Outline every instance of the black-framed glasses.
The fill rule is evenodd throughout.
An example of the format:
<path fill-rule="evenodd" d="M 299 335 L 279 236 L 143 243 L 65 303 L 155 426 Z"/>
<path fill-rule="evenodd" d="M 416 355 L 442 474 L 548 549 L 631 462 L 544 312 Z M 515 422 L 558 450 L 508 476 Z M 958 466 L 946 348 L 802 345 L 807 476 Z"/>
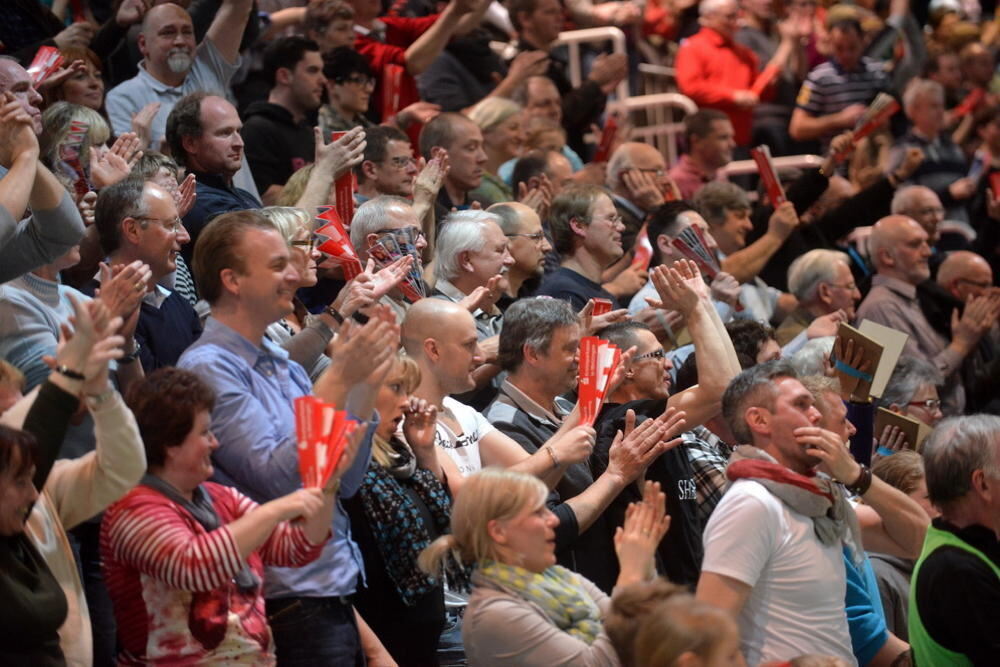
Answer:
<path fill-rule="evenodd" d="M 666 353 L 664 349 L 660 348 L 653 351 L 634 356 L 632 361 L 638 361 L 646 359 L 654 359 L 661 360 L 666 357 Z"/>
<path fill-rule="evenodd" d="M 158 223 L 161 226 L 169 233 L 178 234 L 183 228 L 183 221 L 178 216 L 171 220 L 167 219 L 144 216 L 135 218 L 135 219 L 141 221 L 149 221 Z"/>
<path fill-rule="evenodd" d="M 544 232 L 539 232 L 530 234 L 520 233 L 510 233 L 504 234 L 508 238 L 522 237 L 538 243 L 545 240 L 545 236 Z"/>
<path fill-rule="evenodd" d="M 376 83 L 375 79 L 373 78 L 362 75 L 353 75 L 337 79 L 337 83 L 344 84 L 348 83 L 356 85 L 360 87 L 365 87 L 374 88 Z"/>
<path fill-rule="evenodd" d="M 922 401 L 911 401 L 906 405 L 917 407 L 922 407 L 927 410 L 933 412 L 941 407 L 941 399 L 927 399 Z"/>
<path fill-rule="evenodd" d="M 388 234 L 392 234 L 395 236 L 403 236 L 407 234 L 415 242 L 418 238 L 425 237 L 423 230 L 419 227 L 415 226 L 408 226 L 410 227 L 398 228 L 386 228 L 375 230 L 374 233 L 378 235 Z"/>

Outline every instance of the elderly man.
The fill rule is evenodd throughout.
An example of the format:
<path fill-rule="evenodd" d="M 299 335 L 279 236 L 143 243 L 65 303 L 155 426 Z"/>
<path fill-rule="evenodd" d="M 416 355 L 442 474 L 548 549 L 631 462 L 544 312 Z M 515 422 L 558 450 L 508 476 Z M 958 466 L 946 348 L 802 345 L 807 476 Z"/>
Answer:
<path fill-rule="evenodd" d="M 637 142 L 627 142 L 620 145 L 609 159 L 606 177 L 606 185 L 612 193 L 612 199 L 626 229 L 622 242 L 624 248 L 631 249 L 634 245 L 636 236 L 652 210 L 665 202 L 664 194 L 670 186 L 665 160 L 661 152 L 651 145 Z"/>
<path fill-rule="evenodd" d="M 690 200 L 702 186 L 714 180 L 725 180 L 725 174 L 721 171 L 732 159 L 733 151 L 736 146 L 733 124 L 725 114 L 715 109 L 700 109 L 695 113 L 686 117 L 684 122 L 687 151 L 670 170 L 669 175 L 671 179 L 678 187 L 683 198 Z"/>
<path fill-rule="evenodd" d="M 832 59 L 817 66 L 809 73 L 799 93 L 789 128 L 789 134 L 797 141 L 818 139 L 825 143 L 842 130 L 851 129 L 877 94 L 888 89 L 890 80 L 883 63 L 862 55 L 864 50 L 863 31 L 858 19 L 841 14 L 827 20 L 832 52 Z"/>
<path fill-rule="evenodd" d="M 562 4 L 557 0 L 513 0 L 508 6 L 511 22 L 518 35 L 518 51 L 543 51 L 549 54 L 547 76 L 558 90 L 555 102 L 561 113 L 562 122 L 567 131 L 568 143 L 578 154 L 584 151 L 583 135 L 589 131 L 591 124 L 597 122 L 604 109 L 608 94 L 627 76 L 627 64 L 625 54 L 601 54 L 594 61 L 583 82 L 574 89 L 568 77 L 568 63 L 553 46 L 563 28 L 565 18 Z"/>
<path fill-rule="evenodd" d="M 223 95 L 240 64 L 239 48 L 244 27 L 252 5 L 251 0 L 223 0 L 202 42 L 197 45 L 191 18 L 187 11 L 176 4 L 168 3 L 152 7 L 144 15 L 138 45 L 143 58 L 137 75 L 108 91 L 106 102 L 112 129 L 116 135 L 130 131 L 133 116 L 150 103 L 159 103 L 160 107 L 151 125 L 151 147 L 155 149 L 165 137 L 167 118 L 175 104 L 184 96 L 197 90 Z"/>
<path fill-rule="evenodd" d="M 871 258 L 876 271 L 871 290 L 858 309 L 857 320 L 869 319 L 909 335 L 903 354 L 920 358 L 934 364 L 947 380 L 959 369 L 964 359 L 973 351 L 980 340 L 997 320 L 997 304 L 986 296 L 969 301 L 960 318 L 953 312 L 950 340 L 934 328 L 924 315 L 917 299 L 917 285 L 930 278 L 928 235 L 918 223 L 904 216 L 888 216 L 874 226 L 869 243 Z M 965 407 L 965 390 L 957 378 L 952 378 L 943 397 L 945 415 L 960 414 Z"/>
<path fill-rule="evenodd" d="M 908 185 L 898 188 L 892 200 L 890 212 L 894 215 L 899 215 L 908 217 L 916 221 L 928 235 L 928 243 L 933 252 L 936 248 L 940 235 L 939 225 L 944 221 L 946 212 L 938 195 L 931 189 L 922 185 Z"/>
<path fill-rule="evenodd" d="M 508 241 L 508 250 L 513 260 L 506 273 L 507 289 L 496 305 L 503 310 L 517 299 L 526 283 L 530 286 L 537 285 L 543 274 L 546 254 L 551 251 L 551 245 L 546 236 L 539 215 L 528 206 L 517 202 L 509 202 L 491 205 L 486 211 L 496 216 L 496 220 Z"/>
<path fill-rule="evenodd" d="M 908 179 L 910 183 L 926 186 L 935 192 L 945 209 L 944 219 L 961 224 L 971 232 L 968 205 L 976 189 L 976 182 L 967 176 L 969 170 L 967 160 L 963 151 L 952 139 L 944 121 L 944 90 L 940 83 L 925 79 L 914 79 L 908 85 L 903 96 L 904 111 L 912 125 L 910 131 L 897 141 L 890 157 L 890 169 L 902 163 L 906 150 L 911 147 L 921 148 L 926 158 Z"/>
<path fill-rule="evenodd" d="M 538 293 L 568 301 L 579 312 L 592 297 L 611 300 L 614 309 L 618 307 L 617 299 L 601 285 L 603 271 L 620 259 L 624 253 L 621 239 L 625 229 L 611 199 L 603 189 L 592 186 L 577 185 L 566 189 L 552 201 L 549 222 L 553 245 L 561 259 L 560 267 L 545 277 Z"/>
<path fill-rule="evenodd" d="M 0 95 L 2 114 L 0 122 L 0 283 L 10 280 L 52 261 L 78 244 L 85 231 L 84 223 L 72 199 L 58 180 L 40 161 L 37 135 L 42 129 L 39 107 L 42 99 L 35 89 L 28 73 L 13 59 L 0 56 Z M 31 216 L 22 219 L 30 206 Z"/>
<path fill-rule="evenodd" d="M 756 54 L 750 49 L 734 41 L 734 36 L 739 27 L 739 8 L 736 0 L 701 0 L 699 5 L 700 31 L 682 42 L 677 54 L 676 64 L 678 88 L 700 107 L 718 109 L 728 116 L 735 130 L 736 145 L 745 146 L 750 145 L 753 119 L 753 109 L 760 101 L 759 93 L 753 89 L 760 65 Z M 781 44 L 765 67 L 781 69 L 792 53 L 794 36 L 790 30 L 782 33 Z"/>
<path fill-rule="evenodd" d="M 197 244 L 193 267 L 201 294 L 213 308 L 201 338 L 183 354 L 177 366 L 198 373 L 213 389 L 217 398 L 212 414 L 212 430 L 219 446 L 212 454 L 215 480 L 234 486 L 259 503 L 284 495 L 301 486 L 295 427 L 294 399 L 313 393 L 313 385 L 303 367 L 288 358 L 288 353 L 263 336 L 269 324 L 290 313 L 299 276 L 290 261 L 290 250 L 281 234 L 256 211 L 241 211 L 222 215 L 207 226 Z M 264 590 L 278 659 L 287 664 L 352 664 L 363 659 L 355 614 L 348 600 L 363 569 L 360 552 L 350 537 L 347 520 L 339 501 L 332 528 L 333 535 L 318 559 L 305 569 L 271 568 Z M 370 455 L 371 435 L 378 420 L 373 404 L 397 345 L 396 329 L 379 317 L 374 318 L 350 339 L 315 387 L 317 396 L 371 422 L 355 462 L 342 479 L 338 494 L 349 498 L 360 486 Z"/>
<path fill-rule="evenodd" d="M 927 488 L 930 500 L 941 512 L 928 531 L 922 554 L 914 566 L 910 590 L 909 635 L 916 665 L 992 664 L 1000 653 L 1000 635 L 996 632 L 995 620 L 1000 614 L 1000 558 L 997 547 L 1000 530 L 1000 417 L 974 414 L 942 421 L 925 443 L 923 451 Z"/>
<path fill-rule="evenodd" d="M 855 665 L 844 602 L 846 583 L 843 551 L 857 563 L 863 548 L 851 507 L 835 482 L 845 483 L 854 493 L 865 497 L 874 486 L 870 472 L 855 463 L 840 436 L 819 426 L 822 417 L 812 396 L 786 361 L 759 364 L 740 373 L 729 385 L 722 400 L 722 412 L 737 441 L 751 445 L 736 448 L 726 473 L 732 484 L 715 509 L 704 531 L 705 554 L 696 597 L 731 612 L 741 627 L 742 651 L 749 664 L 787 660 L 809 652 L 837 657 Z M 823 463 L 834 478 L 814 473 L 818 465 Z"/>
<path fill-rule="evenodd" d="M 198 315 L 188 301 L 177 292 L 167 289 L 158 283 L 176 270 L 176 258 L 190 237 L 179 219 L 172 194 L 152 182 L 129 178 L 101 190 L 95 213 L 95 223 L 101 242 L 101 246 L 111 265 L 126 265 L 137 260 L 149 266 L 151 274 L 135 328 L 133 344 L 119 364 L 139 359 L 145 372 L 149 373 L 158 368 L 175 365 L 186 348 L 196 341 L 202 330 Z"/>
<path fill-rule="evenodd" d="M 419 141 L 419 151 L 426 161 L 446 154 L 450 167 L 439 193 L 435 210 L 436 218 L 441 221 L 454 209 L 467 209 L 471 203 L 467 194 L 480 185 L 487 157 L 483 145 L 483 138 L 479 127 L 465 116 L 457 113 L 442 113 L 426 124 L 421 131 Z M 480 202 L 488 205 L 495 202 Z"/>
<path fill-rule="evenodd" d="M 815 318 L 842 310 L 850 321 L 854 320 L 855 308 L 861 296 L 850 268 L 850 258 L 844 253 L 832 250 L 816 249 L 801 256 L 792 263 L 788 270 L 788 284 L 790 292 L 798 301 L 798 307 L 785 318 L 776 330 L 776 337 L 779 345 L 785 345 L 808 328 Z"/>

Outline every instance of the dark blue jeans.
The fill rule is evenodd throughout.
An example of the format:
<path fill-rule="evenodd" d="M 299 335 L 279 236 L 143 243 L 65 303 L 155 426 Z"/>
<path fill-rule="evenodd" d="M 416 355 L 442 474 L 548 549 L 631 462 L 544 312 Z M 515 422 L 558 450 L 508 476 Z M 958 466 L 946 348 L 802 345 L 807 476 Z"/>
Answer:
<path fill-rule="evenodd" d="M 266 601 L 267 616 L 274 638 L 278 667 L 364 667 L 365 663 L 352 606 L 345 598 L 330 597 L 326 598 L 285 598 Z"/>

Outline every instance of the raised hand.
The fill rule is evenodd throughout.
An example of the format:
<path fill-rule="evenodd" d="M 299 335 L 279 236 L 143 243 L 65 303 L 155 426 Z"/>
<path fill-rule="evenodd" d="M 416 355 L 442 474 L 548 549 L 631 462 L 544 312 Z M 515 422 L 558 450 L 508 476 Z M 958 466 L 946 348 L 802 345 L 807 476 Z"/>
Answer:
<path fill-rule="evenodd" d="M 508 77 L 514 80 L 523 81 L 533 76 L 543 76 L 547 70 L 549 63 L 549 56 L 548 52 L 540 50 L 533 51 L 524 51 L 520 53 L 512 60 L 508 69 Z"/>
<path fill-rule="evenodd" d="M 84 222 L 87 227 L 93 225 L 95 221 L 95 213 L 97 192 L 89 191 L 81 197 L 77 203 L 77 207 Z"/>
<path fill-rule="evenodd" d="M 789 200 L 775 207 L 768 223 L 768 231 L 783 239 L 787 238 L 798 225 L 800 221 L 793 204 Z"/>
<path fill-rule="evenodd" d="M 624 484 L 628 484 L 640 477 L 652 462 L 665 452 L 680 444 L 682 440 L 673 436 L 683 431 L 685 424 L 685 414 L 674 408 L 669 409 L 656 419 L 647 419 L 637 427 L 634 426 L 636 414 L 630 409 L 626 414 L 626 427 L 624 432 L 618 431 L 609 451 L 608 473 L 618 477 Z"/>
<path fill-rule="evenodd" d="M 617 528 L 614 538 L 615 550 L 619 561 L 620 571 L 618 585 L 634 583 L 650 577 L 653 572 L 653 554 L 669 527 L 671 518 L 666 514 L 666 498 L 658 483 L 647 481 L 644 486 L 642 503 L 631 503 L 626 512 L 624 525 Z"/>
<path fill-rule="evenodd" d="M 369 264 L 365 273 L 371 276 L 372 297 L 377 300 L 395 288 L 406 278 L 409 273 L 414 261 L 412 256 L 405 255 L 377 272 L 371 273 L 375 265 L 369 258 Z"/>
<path fill-rule="evenodd" d="M 120 135 L 110 149 L 102 153 L 91 146 L 90 171 L 91 179 L 95 186 L 100 189 L 121 181 L 128 176 L 136 162 L 142 157 L 141 143 L 135 133 L 128 132 Z"/>
<path fill-rule="evenodd" d="M 547 442 L 545 446 L 551 447 L 561 465 L 567 465 L 584 462 L 588 459 L 593 451 L 597 432 L 591 426 L 578 426 L 561 435 Z"/>
<path fill-rule="evenodd" d="M 713 300 L 722 302 L 727 304 L 731 307 L 735 307 L 739 301 L 741 291 L 741 287 L 738 281 L 731 275 L 725 272 L 719 271 L 712 280 L 710 287 L 710 293 Z"/>
<path fill-rule="evenodd" d="M 141 148 L 149 148 L 152 140 L 152 124 L 160 108 L 160 102 L 153 102 L 146 105 L 132 116 L 131 125 L 131 129 L 138 139 Z M 142 0 L 126 0 L 123 6 L 129 2 L 141 4 Z"/>
<path fill-rule="evenodd" d="M 476 288 L 462 299 L 458 303 L 472 314 L 479 310 L 485 312 L 489 312 L 500 298 L 504 294 L 498 285 L 503 280 L 503 276 L 499 274 L 489 279 L 485 286 L 481 286 Z"/>
<path fill-rule="evenodd" d="M 427 451 L 433 449 L 436 430 L 437 412 L 437 407 L 423 399 L 411 397 L 409 404 L 404 411 L 403 434 L 406 443 L 415 451 L 420 450 Z"/>
<path fill-rule="evenodd" d="M 436 199 L 450 168 L 447 151 L 443 151 L 440 155 L 430 159 L 419 172 L 414 182 L 414 200 L 421 199 L 432 202 Z"/>
<path fill-rule="evenodd" d="M 115 17 L 115 21 L 119 27 L 126 28 L 141 21 L 145 13 L 151 6 L 153 0 L 124 0 L 119 7 Z"/>
<path fill-rule="evenodd" d="M 95 25 L 85 21 L 81 21 L 72 24 L 53 37 L 53 40 L 60 50 L 75 49 L 82 49 L 88 47 L 95 33 Z"/>
<path fill-rule="evenodd" d="M 2 106 L 0 106 L 0 165 L 8 168 L 12 166 L 15 160 L 23 155 L 37 159 L 39 152 L 39 144 L 34 130 L 33 119 L 24 109 L 20 102 L 10 92 L 6 91 L 2 94 Z"/>
<path fill-rule="evenodd" d="M 315 158 L 314 163 L 316 167 L 327 170 L 334 180 L 362 162 L 366 144 L 363 128 L 355 127 L 336 140 L 328 143 L 324 141 L 322 131 L 318 127 L 314 129 L 315 147 Z"/>
<path fill-rule="evenodd" d="M 623 321 L 628 319 L 628 309 L 618 309 L 596 316 L 592 315 L 595 303 L 593 299 L 589 299 L 588 301 L 578 314 L 580 321 L 580 325 L 584 336 L 591 335 L 600 330 L 613 323 Z"/>
<path fill-rule="evenodd" d="M 810 324 L 806 331 L 809 339 L 832 336 L 835 336 L 841 322 L 849 322 L 848 316 L 845 310 L 839 309 L 832 312 L 816 318 Z"/>
<path fill-rule="evenodd" d="M 189 173 L 180 185 L 174 192 L 175 204 L 178 213 L 178 217 L 182 218 L 186 216 L 193 206 L 197 198 L 196 187 L 196 178 L 193 173 Z"/>
<path fill-rule="evenodd" d="M 76 74 L 86 72 L 87 68 L 86 63 L 82 60 L 77 59 L 72 61 L 67 65 L 61 66 L 43 80 L 36 85 L 36 89 L 40 93 L 47 90 L 51 90 L 60 86 Z"/>
<path fill-rule="evenodd" d="M 396 123 L 404 130 L 415 123 L 426 124 L 442 112 L 439 105 L 424 101 L 420 101 L 409 105 L 400 110 L 396 115 Z"/>
<path fill-rule="evenodd" d="M 663 305 L 678 311 L 686 318 L 693 312 L 700 302 L 710 300 L 709 290 L 695 264 L 689 260 L 679 260 L 669 267 L 662 265 L 655 268 L 653 272 L 653 282 L 661 301 Z"/>

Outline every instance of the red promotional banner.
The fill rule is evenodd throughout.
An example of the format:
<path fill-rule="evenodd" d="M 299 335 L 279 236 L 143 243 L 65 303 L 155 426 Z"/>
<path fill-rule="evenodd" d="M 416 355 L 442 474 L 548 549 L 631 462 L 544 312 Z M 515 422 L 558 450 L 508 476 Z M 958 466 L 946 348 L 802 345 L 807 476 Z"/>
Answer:
<path fill-rule="evenodd" d="M 348 445 L 349 440 L 358 424 L 349 418 L 346 411 L 336 410 L 335 406 L 325 403 L 314 396 L 302 396 L 294 401 L 299 467 L 304 488 L 324 488 L 328 482 Z"/>
<path fill-rule="evenodd" d="M 37 52 L 27 70 L 34 86 L 36 86 L 54 73 L 64 61 L 59 51 L 56 47 L 48 46 L 41 46 Z"/>
<path fill-rule="evenodd" d="M 405 70 L 402 66 L 394 64 L 387 64 L 382 68 L 381 87 L 381 98 L 380 102 L 381 112 L 381 118 L 384 120 L 388 119 L 395 115 L 401 108 L 401 98 L 402 78 Z"/>
<path fill-rule="evenodd" d="M 340 216 L 341 221 L 345 228 L 349 230 L 354 212 L 354 201 L 353 197 L 356 186 L 356 179 L 353 169 L 347 172 L 336 179 L 334 185 L 336 209 Z M 345 135 L 347 132 L 331 132 L 331 142 L 336 141 Z"/>
<path fill-rule="evenodd" d="M 770 201 L 772 206 L 776 207 L 788 200 L 777 175 L 769 148 L 766 144 L 750 149 L 751 156 L 756 164 L 761 180 L 764 184 Z"/>
<path fill-rule="evenodd" d="M 580 348 L 578 395 L 581 425 L 592 426 L 604 402 L 611 378 L 620 362 L 621 351 L 613 344 L 595 337 L 591 336 L 581 339 Z"/>
<path fill-rule="evenodd" d="M 652 246 L 648 237 L 646 224 L 640 230 L 637 236 L 633 249 L 633 257 L 631 265 L 636 266 L 644 270 L 648 270 L 651 262 L 653 253 Z"/>
<path fill-rule="evenodd" d="M 316 248 L 321 252 L 329 256 L 334 261 L 343 266 L 345 279 L 349 280 L 360 274 L 363 270 L 359 258 L 341 221 L 339 214 L 335 208 L 328 206 L 320 207 L 317 217 L 320 226 L 314 233 L 316 240 Z"/>

